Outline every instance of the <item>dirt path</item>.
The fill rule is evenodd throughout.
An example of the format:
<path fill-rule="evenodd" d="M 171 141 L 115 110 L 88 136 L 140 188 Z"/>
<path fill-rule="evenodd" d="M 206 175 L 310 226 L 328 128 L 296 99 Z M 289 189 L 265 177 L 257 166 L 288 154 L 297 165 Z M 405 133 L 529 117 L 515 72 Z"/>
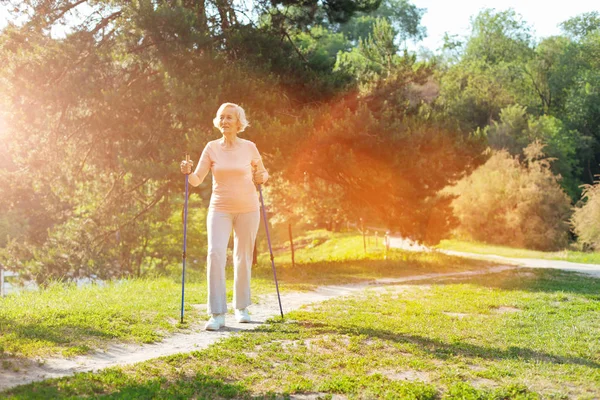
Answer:
<path fill-rule="evenodd" d="M 439 250 L 446 254 L 477 259 L 494 261 L 494 262 L 513 265 L 530 268 L 541 268 L 556 269 L 581 273 L 600 278 L 600 265 L 596 264 L 586 264 L 555 260 L 516 258 L 512 258 L 494 255 L 486 255 L 473 253 L 461 252 L 449 250 Z"/>
<path fill-rule="evenodd" d="M 600 278 L 600 265 L 596 264 L 586 264 L 555 260 L 523 258 L 513 258 L 500 256 L 496 255 L 472 253 L 449 250 L 434 250 L 401 237 L 395 237 L 389 236 L 390 248 L 395 248 L 412 251 L 438 251 L 450 255 L 476 259 L 493 261 L 497 263 L 507 264 L 530 268 L 541 268 L 556 269 L 581 273 L 586 274 Z"/>
<path fill-rule="evenodd" d="M 0 376 L 0 391 L 35 381 L 72 375 L 78 372 L 96 371 L 108 367 L 132 364 L 163 356 L 194 351 L 203 349 L 216 342 L 244 330 L 251 330 L 265 323 L 267 319 L 280 315 L 276 294 L 261 298 L 259 303 L 253 305 L 249 308 L 254 322 L 247 324 L 237 324 L 231 314 L 227 316 L 226 327 L 216 332 L 207 332 L 202 329 L 202 323 L 195 324 L 186 332 L 175 334 L 158 343 L 144 345 L 122 344 L 112 344 L 104 351 L 99 351 L 88 355 L 69 358 L 52 358 L 41 360 L 30 360 L 16 359 L 3 361 L 19 367 L 2 369 Z M 418 275 L 399 278 L 391 278 L 351 285 L 323 286 L 312 292 L 295 292 L 282 295 L 282 301 L 284 313 L 297 309 L 305 305 L 351 294 L 374 287 L 380 287 L 384 285 L 400 285 L 408 282 L 441 277 L 457 277 L 501 272 L 513 268 L 512 266 L 501 266 L 475 271 Z"/>

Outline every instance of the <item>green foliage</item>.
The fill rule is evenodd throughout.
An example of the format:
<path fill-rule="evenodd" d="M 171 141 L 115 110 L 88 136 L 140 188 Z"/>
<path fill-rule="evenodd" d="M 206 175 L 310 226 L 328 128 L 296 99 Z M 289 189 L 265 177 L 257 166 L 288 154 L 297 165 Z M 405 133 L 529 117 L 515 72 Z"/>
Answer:
<path fill-rule="evenodd" d="M 333 72 L 341 72 L 352 76 L 359 84 L 364 94 L 386 99 L 403 108 L 402 100 L 395 103 L 394 92 L 400 90 L 405 91 L 411 83 L 423 83 L 431 73 L 431 66 L 422 62 L 417 62 L 416 55 L 404 51 L 402 55 L 399 54 L 399 48 L 394 39 L 395 31 L 391 24 L 384 18 L 379 18 L 374 21 L 372 32 L 365 38 L 359 38 L 357 46 L 346 52 L 339 52 Z M 383 89 L 385 93 L 376 93 L 387 86 L 387 89 Z M 402 97 L 406 97 L 404 92 Z"/>
<path fill-rule="evenodd" d="M 526 68 L 526 74 L 539 98 L 539 102 L 531 109 L 551 114 L 562 121 L 568 133 L 576 137 L 578 150 L 574 160 L 580 171 L 579 180 L 592 184 L 592 176 L 600 172 L 596 159 L 599 149 L 598 144 L 599 132 L 597 128 L 600 114 L 598 110 L 598 61 L 600 52 L 599 41 L 600 33 L 596 30 L 590 29 L 586 35 L 571 35 L 564 37 L 555 37 L 544 40 L 537 46 L 536 55 Z M 585 18 L 586 14 L 574 19 Z"/>
<path fill-rule="evenodd" d="M 440 95 L 435 101 L 434 109 L 438 109 L 461 130 L 478 134 L 485 132 L 492 148 L 506 148 L 513 154 L 517 154 L 534 140 L 539 140 L 546 145 L 546 153 L 553 161 L 552 170 L 563 178 L 562 185 L 573 199 L 579 198 L 581 181 L 590 183 L 591 176 L 599 172 L 595 158 L 598 151 L 598 123 L 597 96 L 598 44 L 594 15 L 585 14 L 566 22 L 564 26 L 566 31 L 573 30 L 571 35 L 545 38 L 538 44 L 533 43 L 529 26 L 513 11 L 484 10 L 472 19 L 472 34 L 463 40 L 447 39 L 449 49 L 459 50 L 445 70 L 439 71 Z"/>
<path fill-rule="evenodd" d="M 267 207 L 272 214 L 270 220 L 271 224 L 306 224 L 313 227 L 324 228 L 331 230 L 339 230 L 344 222 L 350 219 L 354 220 L 359 217 L 353 212 L 351 204 L 345 201 L 345 195 L 343 186 L 328 183 L 319 177 L 311 178 L 307 173 L 303 182 L 296 183 L 286 180 L 279 176 L 272 179 L 264 191 Z"/>
<path fill-rule="evenodd" d="M 579 74 L 570 90 L 565 106 L 565 111 L 568 116 L 570 125 L 584 135 L 594 137 L 597 142 L 600 138 L 600 98 L 600 73 L 592 70 L 587 70 Z M 596 50 L 600 55 L 600 44 Z M 600 39 L 600 32 L 597 37 Z"/>
<path fill-rule="evenodd" d="M 592 12 L 584 13 L 569 19 L 560 24 L 561 28 L 568 34 L 576 38 L 581 38 L 600 30 L 600 14 L 597 10 Z"/>
<path fill-rule="evenodd" d="M 494 65 L 488 66 L 481 60 L 476 59 L 471 61 L 465 61 L 454 66 L 447 72 L 440 77 L 440 96 L 435 102 L 444 112 L 450 121 L 455 120 L 458 128 L 464 131 L 473 131 L 490 123 L 498 117 L 501 109 L 513 103 L 515 99 L 506 82 L 513 79 L 504 73 L 506 69 Z"/>
<path fill-rule="evenodd" d="M 373 28 L 379 19 L 385 19 L 393 28 L 395 32 L 394 40 L 399 44 L 404 43 L 409 40 L 417 41 L 423 39 L 426 34 L 425 28 L 420 25 L 425 9 L 420 9 L 406 0 L 384 0 L 378 8 L 372 11 L 365 13 L 359 13 L 347 22 L 340 25 L 339 30 L 342 33 L 353 43 L 357 43 L 361 39 L 365 40 L 373 32 Z"/>
<path fill-rule="evenodd" d="M 487 137 L 489 146 L 495 149 L 506 149 L 510 154 L 523 156 L 524 149 L 532 143 L 538 141 L 545 145 L 544 153 L 552 160 L 552 171 L 561 177 L 561 184 L 574 200 L 579 197 L 579 182 L 578 178 L 580 171 L 577 161 L 577 153 L 580 149 L 581 141 L 575 132 L 567 130 L 562 122 L 556 118 L 548 115 L 538 117 L 527 115 L 525 107 L 516 104 L 502 109 L 499 116 L 500 121 L 487 126 L 481 131 Z"/>
<path fill-rule="evenodd" d="M 90 5 L 93 16 L 72 25 L 68 17 L 76 14 L 77 1 L 51 0 L 42 8 L 29 1 L 11 10 L 24 25 L 9 25 L 0 33 L 0 112 L 1 126 L 0 169 L 0 261 L 28 276 L 73 278 L 85 274 L 109 277 L 168 271 L 175 264 L 179 234 L 175 218 L 181 206 L 182 177 L 176 166 L 187 150 L 196 160 L 205 142 L 218 136 L 209 124 L 219 103 L 232 100 L 247 108 L 252 127 L 243 135 L 257 144 L 273 177 L 272 205 L 282 217 L 333 228 L 342 221 L 361 216 L 432 244 L 448 233 L 454 223 L 447 200 L 436 193 L 486 160 L 481 153 L 485 140 L 507 139 L 515 155 L 535 139 L 545 144 L 554 171 L 563 177 L 562 184 L 574 198 L 580 181 L 589 181 L 597 169 L 594 159 L 599 148 L 598 45 L 595 13 L 565 23 L 566 35 L 533 43 L 528 26 L 512 11 L 485 10 L 473 19 L 471 36 L 455 43 L 456 58 L 422 62 L 406 50 L 406 41 L 425 37 L 420 22 L 424 11 L 405 0 L 365 1 L 257 1 L 251 17 L 243 16 L 230 0 L 215 3 L 98 1 Z M 195 192 L 205 202 L 211 193 L 208 180 Z M 51 32 L 65 27 L 65 37 L 52 37 Z M 195 246 L 202 247 L 203 231 L 197 231 Z"/>
<path fill-rule="evenodd" d="M 380 18 L 375 21 L 372 33 L 365 39 L 359 39 L 359 43 L 358 47 L 354 48 L 351 53 L 341 53 L 336 63 L 335 70 L 347 71 L 358 78 L 359 82 L 366 82 L 388 77 L 399 63 L 401 57 L 397 54 L 398 50 L 397 46 L 394 42 L 395 34 L 390 24 L 384 18 Z"/>
<path fill-rule="evenodd" d="M 331 23 L 342 23 L 347 21 L 354 15 L 359 12 L 368 12 L 380 6 L 382 0 L 325 0 L 321 1 L 315 0 L 271 0 L 273 6 L 281 5 L 287 8 L 291 9 L 295 17 L 291 21 L 301 25 L 309 23 L 319 16 L 319 12 L 324 12 Z"/>
<path fill-rule="evenodd" d="M 344 102 L 321 109 L 319 121 L 310 132 L 303 146 L 296 154 L 298 162 L 295 166 L 291 180 L 302 184 L 305 171 L 309 174 L 309 183 L 316 182 L 318 178 L 333 186 L 334 191 L 342 190 L 345 200 L 342 204 L 350 204 L 354 209 L 354 215 L 361 215 L 365 220 L 378 221 L 416 239 L 434 242 L 448 232 L 450 224 L 446 201 L 437 197 L 437 192 L 452 180 L 459 179 L 464 172 L 465 166 L 479 162 L 472 160 L 480 148 L 478 140 L 464 137 L 437 127 L 416 123 L 411 131 L 393 123 L 403 113 L 384 100 L 387 94 L 375 92 L 370 100 L 374 110 L 372 111 L 364 105 L 352 111 L 352 105 Z M 397 93 L 399 103 L 403 94 Z"/>
<path fill-rule="evenodd" d="M 423 38 L 425 33 L 419 22 L 424 10 L 417 8 L 406 0 L 386 0 L 375 10 L 359 12 L 343 24 L 333 24 L 324 18 L 318 19 L 318 24 L 307 26 L 298 32 L 292 34 L 293 40 L 308 67 L 314 71 L 321 71 L 328 74 L 328 80 L 337 82 L 342 87 L 346 86 L 354 80 L 364 83 L 375 79 L 382 74 L 382 69 L 387 70 L 386 75 L 390 72 L 392 58 L 398 58 L 398 46 L 410 39 L 419 40 Z"/>
<path fill-rule="evenodd" d="M 183 219 L 183 199 L 174 205 L 174 209 L 166 219 L 162 216 L 150 224 L 147 232 L 143 237 L 143 252 L 140 252 L 138 269 L 139 267 L 143 274 L 161 275 L 180 270 L 181 266 Z M 187 262 L 189 267 L 200 271 L 204 269 L 206 257 L 206 221 L 207 207 L 199 200 L 197 195 L 193 194 L 189 197 L 187 223 Z M 157 207 L 160 211 L 161 204 Z"/>
<path fill-rule="evenodd" d="M 426 11 L 424 8 L 419 8 L 412 4 L 407 0 L 384 0 L 378 8 L 369 14 L 374 17 L 383 17 L 388 20 L 396 33 L 396 40 L 398 44 L 406 44 L 406 41 L 411 40 L 416 42 L 426 37 L 426 28 L 421 25 L 421 20 Z"/>
<path fill-rule="evenodd" d="M 272 26 L 267 25 L 258 29 L 248 26 L 241 27 L 230 35 L 228 51 L 235 62 L 239 73 L 238 79 L 245 75 L 250 79 L 258 79 L 263 84 L 270 82 L 270 86 L 259 90 L 269 92 L 279 89 L 292 99 L 301 103 L 326 100 L 346 86 L 350 80 L 348 76 L 339 73 L 331 74 L 337 51 L 348 46 L 343 36 L 326 30 L 319 26 L 315 26 L 308 32 L 300 32 L 292 38 L 292 35 L 285 32 L 274 31 Z M 249 92 L 248 96 L 254 101 L 261 101 L 259 96 Z"/>
<path fill-rule="evenodd" d="M 466 45 L 464 57 L 468 60 L 480 60 L 486 64 L 495 65 L 517 61 L 521 61 L 530 57 L 532 52 L 531 47 L 532 38 L 530 33 L 530 29 L 517 13 L 512 9 L 505 11 L 496 11 L 492 9 L 484 9 L 471 20 L 472 32 L 470 39 Z"/>
<path fill-rule="evenodd" d="M 577 73 L 579 63 L 574 49 L 570 40 L 561 36 L 544 38 L 535 48 L 535 55 L 525 66 L 525 79 L 532 82 L 532 88 L 539 98 L 539 102 L 529 107 L 539 112 L 560 114 L 565 102 L 566 90 L 571 84 Z"/>
<path fill-rule="evenodd" d="M 183 181 L 176 165 L 186 149 L 198 158 L 203 145 L 211 136 L 210 121 L 219 104 L 234 97 L 250 111 L 252 119 L 289 107 L 280 88 L 268 79 L 269 69 L 264 59 L 259 65 L 267 76 L 263 82 L 253 79 L 254 70 L 243 63 L 229 65 L 226 58 L 244 46 L 254 49 L 254 56 L 247 52 L 248 64 L 257 59 L 260 48 L 238 41 L 239 36 L 230 33 L 227 51 L 213 52 L 205 35 L 196 31 L 199 23 L 186 7 L 162 5 L 156 9 L 123 4 L 119 13 L 127 13 L 131 18 L 109 20 L 118 28 L 100 38 L 88 35 L 87 25 L 61 40 L 55 40 L 41 31 L 8 27 L 0 39 L 2 66 L 1 90 L 12 95 L 6 105 L 6 140 L 13 168 L 2 172 L 2 200 L 9 219 L 24 214 L 23 231 L 5 230 L 2 235 L 18 236 L 2 257 L 6 265 L 44 280 L 51 277 L 68 278 L 86 274 L 108 277 L 143 273 L 142 263 L 150 270 L 164 271 L 174 260 L 176 242 L 181 240 L 180 226 L 169 221 L 175 209 L 179 210 Z M 257 135 L 263 135 L 272 120 L 275 126 L 280 120 L 269 114 L 262 129 L 257 123 Z M 271 70 L 282 75 L 295 65 L 272 65 Z M 319 85 L 309 73 L 301 78 L 314 87 Z M 169 239 L 154 238 L 156 231 L 167 233 Z M 258 32 L 247 39 L 265 37 L 265 33 Z M 200 189 L 202 196 L 208 196 L 206 183 Z M 277 152 L 277 143 L 275 139 L 270 151 Z M 284 51 L 278 60 L 290 59 Z M 323 85 L 316 93 L 327 92 Z M 205 241 L 200 233 L 196 238 Z"/>
<path fill-rule="evenodd" d="M 308 32 L 301 32 L 295 37 L 295 41 L 305 56 L 312 69 L 330 72 L 333 68 L 335 62 L 335 58 L 338 52 L 349 50 L 350 44 L 342 33 L 334 33 L 322 26 L 315 26 Z"/>
<path fill-rule="evenodd" d="M 529 28 L 514 11 L 496 11 L 487 9 L 482 11 L 472 19 L 472 34 L 467 39 L 458 61 L 453 65 L 440 78 L 441 89 L 438 103 L 452 119 L 456 120 L 460 128 L 471 132 L 477 128 L 482 128 L 498 118 L 500 110 L 516 102 L 530 106 L 536 101 L 533 95 L 532 84 L 527 76 L 525 67 L 534 55 L 533 46 Z M 455 43 L 448 37 L 446 48 L 454 49 L 463 47 L 462 43 Z"/>
<path fill-rule="evenodd" d="M 454 213 L 460 222 L 458 232 L 478 241 L 541 250 L 552 250 L 564 248 L 568 240 L 570 209 L 569 197 L 562 190 L 556 177 L 552 174 L 549 161 L 543 157 L 542 146 L 536 142 L 525 148 L 525 161 L 521 163 L 518 159 L 512 157 L 505 151 L 494 152 L 487 162 L 455 185 L 445 190 L 447 194 L 457 197 L 451 202 Z M 472 212 L 475 203 L 477 212 Z"/>

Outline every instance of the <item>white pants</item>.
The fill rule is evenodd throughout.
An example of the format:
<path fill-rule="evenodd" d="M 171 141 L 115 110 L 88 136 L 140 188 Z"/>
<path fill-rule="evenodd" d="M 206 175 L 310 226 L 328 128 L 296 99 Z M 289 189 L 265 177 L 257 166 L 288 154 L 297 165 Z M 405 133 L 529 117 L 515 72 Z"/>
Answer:
<path fill-rule="evenodd" d="M 208 300 L 207 309 L 208 315 L 227 313 L 226 290 L 226 278 L 225 271 L 227 252 L 227 247 L 232 229 L 234 233 L 234 248 L 233 253 L 234 275 L 234 285 L 233 304 L 236 309 L 243 309 L 251 304 L 250 293 L 250 282 L 254 245 L 260 221 L 260 215 L 259 210 L 247 213 L 233 214 L 216 211 L 209 209 L 207 220 L 208 251 L 207 259 Z"/>

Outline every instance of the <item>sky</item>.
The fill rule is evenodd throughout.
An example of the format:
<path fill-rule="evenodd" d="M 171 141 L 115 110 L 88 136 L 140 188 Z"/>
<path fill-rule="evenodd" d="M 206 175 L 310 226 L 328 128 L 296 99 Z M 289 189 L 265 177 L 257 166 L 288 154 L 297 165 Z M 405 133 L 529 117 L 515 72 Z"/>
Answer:
<path fill-rule="evenodd" d="M 422 18 L 422 24 L 427 30 L 427 38 L 417 44 L 417 47 L 422 46 L 434 51 L 441 47 L 444 33 L 463 35 L 469 34 L 470 18 L 481 10 L 487 8 L 491 8 L 502 11 L 512 8 L 516 13 L 521 15 L 524 21 L 531 26 L 535 37 L 540 38 L 561 34 L 558 24 L 570 18 L 585 12 L 600 11 L 600 2 L 591 0 L 571 0 L 567 1 L 551 0 L 457 0 L 453 1 L 445 0 L 410 0 L 416 7 L 428 9 Z"/>
<path fill-rule="evenodd" d="M 416 7 L 428 9 L 422 19 L 422 25 L 426 27 L 428 36 L 423 41 L 416 44 L 413 48 L 426 47 L 435 52 L 442 44 L 442 39 L 446 31 L 450 34 L 467 35 L 469 31 L 470 18 L 484 8 L 493 8 L 497 10 L 506 10 L 512 7 L 532 27 L 536 37 L 540 38 L 558 34 L 561 32 L 558 24 L 572 17 L 585 12 L 600 11 L 600 2 L 591 0 L 572 0 L 566 1 L 550 0 L 416 0 L 410 0 Z M 5 25 L 8 17 L 5 7 L 0 7 L 0 29 Z"/>

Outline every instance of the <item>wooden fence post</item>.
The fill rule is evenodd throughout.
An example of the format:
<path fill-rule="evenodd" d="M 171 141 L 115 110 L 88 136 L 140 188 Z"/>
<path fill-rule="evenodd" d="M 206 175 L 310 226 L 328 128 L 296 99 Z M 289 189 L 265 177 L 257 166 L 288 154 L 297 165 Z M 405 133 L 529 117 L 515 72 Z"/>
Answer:
<path fill-rule="evenodd" d="M 291 251 L 292 266 L 295 267 L 295 263 L 294 246 L 293 239 L 291 222 L 288 225 L 289 236 Z"/>
<path fill-rule="evenodd" d="M 360 219 L 361 228 L 363 237 L 364 252 L 366 253 L 366 239 L 365 235 L 364 222 L 362 216 Z"/>
<path fill-rule="evenodd" d="M 387 259 L 388 257 L 388 253 L 390 245 L 390 241 L 389 237 L 388 232 L 386 232 L 384 238 L 385 252 L 384 259 L 388 260 Z"/>

